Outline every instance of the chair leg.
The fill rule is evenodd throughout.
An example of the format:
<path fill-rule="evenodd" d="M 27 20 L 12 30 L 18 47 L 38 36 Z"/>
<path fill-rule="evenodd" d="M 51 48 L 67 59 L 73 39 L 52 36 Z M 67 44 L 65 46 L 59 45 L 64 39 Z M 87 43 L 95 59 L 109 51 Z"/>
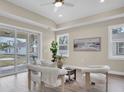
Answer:
<path fill-rule="evenodd" d="M 33 81 L 34 87 L 36 87 L 36 83 L 37 82 Z"/>
<path fill-rule="evenodd" d="M 45 83 L 41 81 L 41 85 L 39 86 L 42 86 L 42 92 L 45 92 Z"/>

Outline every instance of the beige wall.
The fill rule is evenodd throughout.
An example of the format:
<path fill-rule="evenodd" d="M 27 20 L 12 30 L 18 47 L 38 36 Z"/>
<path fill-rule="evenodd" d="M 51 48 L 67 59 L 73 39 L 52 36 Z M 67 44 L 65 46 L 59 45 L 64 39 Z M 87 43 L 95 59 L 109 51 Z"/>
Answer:
<path fill-rule="evenodd" d="M 13 25 L 19 27 L 27 28 L 32 30 L 36 30 L 37 31 L 42 32 L 43 38 L 42 37 L 43 41 L 43 45 L 42 43 L 43 51 L 43 58 L 49 60 L 51 60 L 51 52 L 49 50 L 50 45 L 51 41 L 52 41 L 56 38 L 54 38 L 55 33 L 51 31 L 46 30 L 42 28 L 37 27 L 32 25 L 30 25 L 23 23 L 13 20 L 3 17 L 0 16 L 0 23 L 8 24 Z"/>
<path fill-rule="evenodd" d="M 108 26 L 118 24 L 124 23 L 124 18 L 119 18 L 119 19 L 107 21 L 105 22 L 98 23 L 85 26 L 83 26 L 79 27 L 66 30 L 58 32 L 56 32 L 56 35 L 64 33 L 69 33 L 69 54 L 70 54 L 68 58 L 67 59 L 68 64 L 77 65 L 77 66 L 94 65 L 106 65 L 104 64 L 110 65 L 111 69 L 111 70 L 116 71 L 124 72 L 124 61 L 110 60 L 108 58 Z M 99 52 L 92 52 L 88 51 L 88 52 L 83 51 L 77 52 L 79 51 L 73 51 L 73 41 L 74 39 L 83 38 L 88 38 L 91 37 L 101 37 L 101 51 Z"/>

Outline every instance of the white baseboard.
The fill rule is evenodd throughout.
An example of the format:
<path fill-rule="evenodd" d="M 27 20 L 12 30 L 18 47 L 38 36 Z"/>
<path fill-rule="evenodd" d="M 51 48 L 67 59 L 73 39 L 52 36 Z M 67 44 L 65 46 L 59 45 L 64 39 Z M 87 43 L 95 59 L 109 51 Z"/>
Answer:
<path fill-rule="evenodd" d="M 113 71 L 109 71 L 110 74 L 119 75 L 124 76 L 124 72 Z"/>

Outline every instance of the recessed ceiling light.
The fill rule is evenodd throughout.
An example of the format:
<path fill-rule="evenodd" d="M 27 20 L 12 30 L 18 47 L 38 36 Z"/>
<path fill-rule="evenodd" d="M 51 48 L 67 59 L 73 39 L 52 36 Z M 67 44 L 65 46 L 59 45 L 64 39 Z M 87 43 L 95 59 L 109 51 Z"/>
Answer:
<path fill-rule="evenodd" d="M 59 14 L 59 17 L 63 17 L 63 15 L 61 14 Z"/>
<path fill-rule="evenodd" d="M 100 3 L 102 3 L 106 0 L 100 0 Z"/>
<path fill-rule="evenodd" d="M 61 7 L 62 6 L 62 2 L 55 2 L 54 6 L 55 5 L 57 7 Z"/>

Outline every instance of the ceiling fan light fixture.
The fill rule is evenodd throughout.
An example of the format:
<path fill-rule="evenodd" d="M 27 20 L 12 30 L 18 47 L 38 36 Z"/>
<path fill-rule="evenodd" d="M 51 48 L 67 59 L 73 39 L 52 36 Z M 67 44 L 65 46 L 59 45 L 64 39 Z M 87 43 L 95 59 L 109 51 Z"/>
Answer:
<path fill-rule="evenodd" d="M 55 7 L 60 7 L 64 4 L 61 2 L 55 2 L 54 6 L 55 4 Z"/>
<path fill-rule="evenodd" d="M 101 3 L 105 2 L 105 0 L 100 0 Z"/>

